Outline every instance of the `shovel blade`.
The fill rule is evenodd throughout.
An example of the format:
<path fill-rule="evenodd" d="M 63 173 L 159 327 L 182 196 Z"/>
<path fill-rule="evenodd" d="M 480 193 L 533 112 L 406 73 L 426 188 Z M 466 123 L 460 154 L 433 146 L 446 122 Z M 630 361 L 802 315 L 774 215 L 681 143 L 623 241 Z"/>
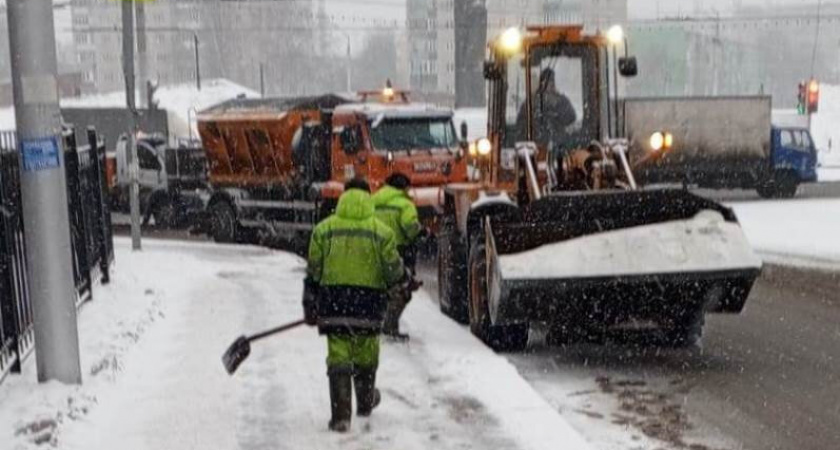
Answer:
<path fill-rule="evenodd" d="M 229 348 L 225 352 L 222 357 L 222 361 L 225 368 L 229 375 L 232 375 L 250 354 L 250 342 L 245 336 L 241 336 L 233 342 Z"/>

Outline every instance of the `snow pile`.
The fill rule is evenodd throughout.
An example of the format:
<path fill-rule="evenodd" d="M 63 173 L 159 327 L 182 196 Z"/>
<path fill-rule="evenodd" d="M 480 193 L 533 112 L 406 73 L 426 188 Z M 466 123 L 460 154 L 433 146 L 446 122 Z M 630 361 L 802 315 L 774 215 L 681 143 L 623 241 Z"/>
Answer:
<path fill-rule="evenodd" d="M 819 153 L 820 163 L 825 166 L 840 166 L 840 85 L 822 84 L 820 88 L 820 98 L 819 111 L 812 116 L 811 131 Z"/>
<path fill-rule="evenodd" d="M 351 432 L 342 436 L 328 431 L 329 405 L 325 362 L 326 344 L 314 329 L 303 327 L 254 344 L 251 355 L 232 378 L 226 374 L 219 358 L 236 336 L 261 330 L 299 318 L 304 262 L 296 257 L 259 248 L 146 240 L 142 254 L 129 254 L 127 239 L 118 239 L 120 269 L 111 288 L 100 289 L 98 299 L 82 312 L 85 368 L 103 367 L 80 388 L 57 385 L 35 386 L 32 359 L 27 364 L 27 376 L 0 386 L 0 440 L 18 450 L 37 447 L 30 435 L 14 431 L 58 422 L 48 441 L 63 449 L 237 449 L 241 448 L 332 449 L 398 448 L 407 450 L 483 448 L 584 450 L 590 448 L 553 408 L 538 395 L 506 359 L 493 353 L 472 337 L 466 329 L 443 317 L 425 293 L 421 292 L 406 311 L 403 324 L 413 337 L 408 345 L 385 342 L 377 383 L 384 394 L 382 404 L 369 419 L 354 418 Z M 156 298 L 163 314 L 147 327 L 132 352 L 109 348 L 147 316 L 145 311 L 153 305 Z M 72 414 L 68 396 L 85 412 Z M 117 362 L 96 364 L 114 354 Z"/>
<path fill-rule="evenodd" d="M 750 243 L 766 259 L 777 262 L 801 264 L 826 264 L 836 267 L 840 261 L 840 200 L 832 199 L 806 200 L 734 203 L 730 206 L 734 209 Z"/>
<path fill-rule="evenodd" d="M 40 385 L 36 383 L 35 357 L 31 354 L 25 363 L 22 375 L 10 375 L 0 386 L 0 442 L 15 444 L 4 448 L 27 449 L 47 442 L 58 447 L 66 431 L 86 420 L 88 414 L 95 410 L 102 399 L 112 395 L 116 388 L 114 383 L 122 377 L 127 369 L 127 360 L 132 349 L 145 340 L 148 333 L 166 319 L 168 302 L 184 296 L 189 289 L 189 285 L 184 283 L 183 270 L 193 260 L 176 252 L 132 253 L 128 251 L 127 241 L 118 240 L 116 251 L 117 266 L 109 286 L 94 286 L 94 300 L 81 308 L 79 324 L 83 386 L 69 386 L 56 382 Z M 209 274 L 199 266 L 190 269 L 191 280 L 200 284 Z"/>
<path fill-rule="evenodd" d="M 655 274 L 761 268 L 761 261 L 752 250 L 741 228 L 736 224 L 725 222 L 722 216 L 714 211 L 702 211 L 691 220 L 675 221 L 605 232 L 542 246 L 533 250 L 499 257 L 499 265 L 503 279 L 543 279 Z"/>
<path fill-rule="evenodd" d="M 169 121 L 169 131 L 171 136 L 186 137 L 190 135 L 190 127 L 193 136 L 197 136 L 197 131 L 195 123 L 195 116 L 197 112 L 241 95 L 247 98 L 259 98 L 259 93 L 225 79 L 203 80 L 201 90 L 197 89 L 195 83 L 186 83 L 168 86 L 160 86 L 155 93 L 159 108 L 167 110 Z M 61 99 L 61 107 L 125 107 L 125 90 L 110 93 L 74 98 Z"/>
<path fill-rule="evenodd" d="M 213 79 L 202 82 L 202 89 L 198 90 L 194 83 L 188 83 L 159 87 L 155 95 L 155 99 L 161 109 L 167 109 L 170 135 L 177 137 L 186 137 L 190 135 L 197 136 L 197 131 L 195 121 L 196 112 L 242 95 L 248 98 L 259 98 L 259 93 L 225 79 Z M 85 108 L 125 108 L 126 100 L 124 91 L 116 91 L 108 93 L 79 97 L 61 99 L 60 103 L 62 107 Z M 12 130 L 16 128 L 13 108 L 2 108 L 0 112 L 0 130 Z M 138 103 L 140 99 L 138 90 Z"/>

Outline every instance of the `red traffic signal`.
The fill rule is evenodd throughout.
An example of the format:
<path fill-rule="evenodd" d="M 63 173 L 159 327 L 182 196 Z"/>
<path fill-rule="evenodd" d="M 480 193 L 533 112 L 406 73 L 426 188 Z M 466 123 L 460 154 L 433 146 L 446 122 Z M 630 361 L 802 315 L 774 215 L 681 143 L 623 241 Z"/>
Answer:
<path fill-rule="evenodd" d="M 807 109 L 808 113 L 814 113 L 818 112 L 819 99 L 820 87 L 818 81 L 813 79 L 808 82 L 807 97 Z"/>

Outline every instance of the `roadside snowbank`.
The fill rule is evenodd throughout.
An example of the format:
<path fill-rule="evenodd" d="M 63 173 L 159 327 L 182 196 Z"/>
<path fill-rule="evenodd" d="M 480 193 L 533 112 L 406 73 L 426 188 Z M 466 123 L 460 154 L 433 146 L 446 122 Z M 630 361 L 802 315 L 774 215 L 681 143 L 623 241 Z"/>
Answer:
<path fill-rule="evenodd" d="M 233 378 L 226 375 L 219 356 L 235 337 L 298 318 L 303 262 L 294 256 L 257 248 L 145 240 L 143 253 L 129 253 L 126 239 L 117 239 L 119 265 L 113 285 L 97 290 L 97 299 L 82 312 L 82 334 L 87 378 L 84 386 L 36 385 L 33 358 L 28 359 L 25 375 L 0 386 L 0 440 L 16 449 L 37 448 L 32 435 L 14 433 L 31 424 L 38 428 L 42 416 L 55 422 L 48 440 L 61 449 L 119 448 L 124 449 L 212 448 L 363 449 L 374 448 L 435 449 L 586 449 L 590 446 L 528 384 L 504 357 L 498 356 L 479 343 L 464 329 L 441 315 L 425 293 L 420 293 L 407 310 L 404 325 L 413 336 L 409 345 L 385 343 L 378 384 L 383 391 L 383 403 L 371 419 L 354 419 L 352 432 L 341 436 L 326 431 L 329 414 L 324 341 L 313 329 L 301 328 L 255 344 L 251 355 Z M 142 333 L 132 334 L 138 323 L 146 323 Z M 115 363 L 100 363 L 113 355 Z"/>
<path fill-rule="evenodd" d="M 769 262 L 793 263 L 797 265 L 840 266 L 840 200 L 830 199 L 812 200 L 769 201 L 736 203 L 730 205 L 734 209 L 751 244 Z"/>
<path fill-rule="evenodd" d="M 80 386 L 69 386 L 56 382 L 40 385 L 36 382 L 35 356 L 31 355 L 25 362 L 22 375 L 9 375 L 0 387 L 0 442 L 15 444 L 9 448 L 20 449 L 33 448 L 36 443 L 49 443 L 60 446 L 61 436 L 65 430 L 83 422 L 89 413 L 116 388 L 115 383 L 126 369 L 127 357 L 138 342 L 144 340 L 148 332 L 166 318 L 169 302 L 185 295 L 191 288 L 183 283 L 184 269 L 192 259 L 178 253 L 129 252 L 127 242 L 118 239 L 116 247 L 116 265 L 111 284 L 104 286 L 94 286 L 94 299 L 82 307 L 79 319 L 82 376 L 84 384 Z M 212 273 L 196 266 L 189 273 L 194 283 L 204 283 Z"/>

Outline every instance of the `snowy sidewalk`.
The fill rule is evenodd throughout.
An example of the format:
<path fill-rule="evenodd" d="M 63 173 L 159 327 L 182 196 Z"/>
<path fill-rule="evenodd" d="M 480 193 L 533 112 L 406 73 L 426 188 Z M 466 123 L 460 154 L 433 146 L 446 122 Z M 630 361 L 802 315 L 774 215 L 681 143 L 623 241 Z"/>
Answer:
<path fill-rule="evenodd" d="M 324 341 L 313 328 L 301 328 L 254 345 L 251 355 L 233 378 L 226 375 L 219 356 L 236 336 L 295 319 L 300 315 L 300 293 L 304 262 L 290 255 L 256 248 L 146 241 L 142 254 L 130 254 L 127 240 L 117 240 L 119 265 L 113 285 L 97 290 L 98 298 L 82 311 L 85 386 L 34 385 L 34 359 L 27 360 L 26 376 L 13 378 L 0 387 L 0 442 L 14 442 L 13 449 L 37 448 L 33 441 L 43 439 L 62 449 L 359 449 L 382 448 L 419 449 L 588 449 L 588 445 L 520 376 L 512 365 L 480 344 L 464 328 L 443 317 L 425 294 L 419 295 L 407 310 L 405 324 L 412 337 L 410 345 L 384 344 L 379 379 L 384 401 L 369 420 L 354 419 L 351 433 L 339 436 L 325 430 L 329 414 Z"/>

